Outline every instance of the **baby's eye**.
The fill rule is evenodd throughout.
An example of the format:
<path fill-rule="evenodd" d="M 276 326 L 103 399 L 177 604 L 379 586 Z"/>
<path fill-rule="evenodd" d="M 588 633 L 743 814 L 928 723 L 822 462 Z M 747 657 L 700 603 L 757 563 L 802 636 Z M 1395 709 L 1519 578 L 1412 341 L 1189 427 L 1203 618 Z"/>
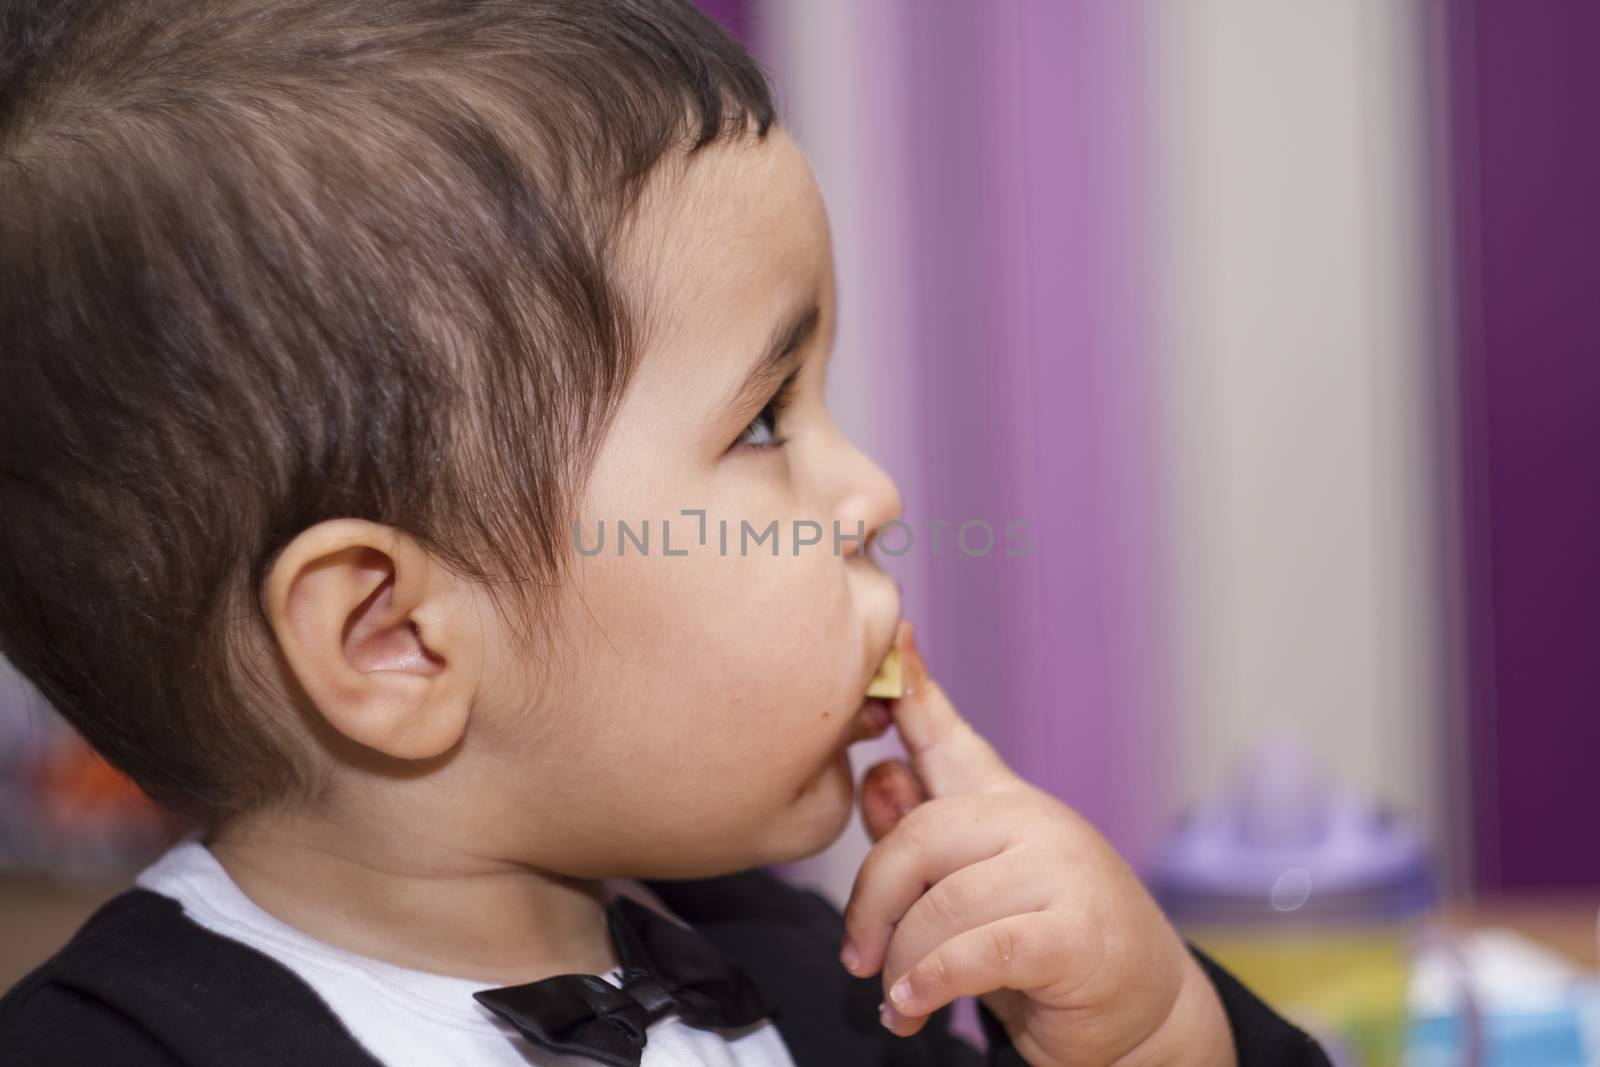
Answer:
<path fill-rule="evenodd" d="M 736 443 L 736 447 L 765 448 L 780 447 L 784 442 L 776 438 L 775 431 L 778 412 L 776 405 L 770 401 L 747 426 Z"/>
<path fill-rule="evenodd" d="M 788 439 L 776 437 L 776 423 L 791 400 L 793 387 L 798 374 L 798 368 L 787 377 L 764 407 L 744 430 L 732 446 L 734 450 L 743 449 L 766 450 L 780 448 L 787 444 Z"/>

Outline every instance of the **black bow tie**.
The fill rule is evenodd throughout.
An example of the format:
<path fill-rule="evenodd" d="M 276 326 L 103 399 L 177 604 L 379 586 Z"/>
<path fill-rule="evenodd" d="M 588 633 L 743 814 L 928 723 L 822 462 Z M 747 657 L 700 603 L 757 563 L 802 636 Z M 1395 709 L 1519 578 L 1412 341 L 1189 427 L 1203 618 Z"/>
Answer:
<path fill-rule="evenodd" d="M 739 1028 L 776 1014 L 746 973 L 721 955 L 701 934 L 679 925 L 627 896 L 619 896 L 605 909 L 609 933 L 623 969 L 620 990 L 598 975 L 564 974 L 521 985 L 475 992 L 474 999 L 515 1026 L 531 1042 L 553 1052 L 582 1054 L 614 1067 L 639 1067 L 649 1024 L 672 1010 L 688 1025 L 704 1028 Z"/>

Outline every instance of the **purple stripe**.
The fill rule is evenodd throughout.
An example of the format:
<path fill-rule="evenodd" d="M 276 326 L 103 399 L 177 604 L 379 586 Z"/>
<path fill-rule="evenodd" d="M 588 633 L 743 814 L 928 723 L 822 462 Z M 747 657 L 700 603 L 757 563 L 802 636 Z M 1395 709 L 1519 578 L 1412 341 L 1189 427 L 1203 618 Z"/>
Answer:
<path fill-rule="evenodd" d="M 1600 887 L 1600 854 L 1583 831 L 1600 811 L 1600 777 L 1594 770 L 1600 744 L 1600 632 L 1594 623 L 1600 596 L 1600 286 L 1599 140 L 1594 135 L 1600 91 L 1600 4 L 1478 0 L 1450 6 L 1456 175 L 1461 408 L 1473 718 L 1475 815 L 1480 885 L 1489 888 Z"/>
<path fill-rule="evenodd" d="M 1130 8 L 1115 3 L 1028 1 L 1006 5 L 907 4 L 917 302 L 917 404 L 925 425 L 923 499 L 906 502 L 918 530 L 930 519 L 987 519 L 1002 533 L 1006 520 L 1031 520 L 1037 550 L 1029 556 L 971 558 L 947 547 L 913 606 L 932 667 L 959 705 L 1021 774 L 1077 807 L 1117 844 L 1137 855 L 1152 837 L 1158 806 L 1150 637 L 1140 606 L 1148 600 L 1150 475 L 1144 441 L 1151 382 L 1147 351 L 1137 331 L 1135 206 L 1129 202 L 1138 168 L 1137 37 Z"/>

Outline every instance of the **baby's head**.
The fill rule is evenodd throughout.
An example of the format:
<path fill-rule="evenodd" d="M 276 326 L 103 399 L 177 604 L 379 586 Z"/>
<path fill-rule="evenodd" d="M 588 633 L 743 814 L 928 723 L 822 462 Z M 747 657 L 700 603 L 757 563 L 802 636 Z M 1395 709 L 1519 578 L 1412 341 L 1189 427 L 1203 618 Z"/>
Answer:
<path fill-rule="evenodd" d="M 872 534 L 901 509 L 891 480 L 847 441 L 825 407 L 824 380 L 836 317 L 832 259 L 824 207 L 801 151 L 778 123 L 761 69 L 685 0 L 81 2 L 0 31 L 0 648 L 106 756 L 161 802 L 224 834 L 275 824 L 525 863 L 572 875 L 697 876 L 807 855 L 835 838 L 851 815 L 853 719 L 900 614 L 896 585 L 869 557 Z"/>

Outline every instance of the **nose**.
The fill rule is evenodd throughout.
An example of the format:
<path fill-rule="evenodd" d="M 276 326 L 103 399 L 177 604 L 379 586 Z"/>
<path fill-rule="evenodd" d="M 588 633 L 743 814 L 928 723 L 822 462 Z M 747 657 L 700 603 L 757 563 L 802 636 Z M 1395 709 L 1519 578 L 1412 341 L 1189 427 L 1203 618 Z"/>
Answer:
<path fill-rule="evenodd" d="M 839 552 L 844 557 L 864 555 L 883 525 L 903 517 L 903 501 L 897 485 L 884 469 L 841 434 L 837 504 L 834 509 L 840 535 Z"/>

